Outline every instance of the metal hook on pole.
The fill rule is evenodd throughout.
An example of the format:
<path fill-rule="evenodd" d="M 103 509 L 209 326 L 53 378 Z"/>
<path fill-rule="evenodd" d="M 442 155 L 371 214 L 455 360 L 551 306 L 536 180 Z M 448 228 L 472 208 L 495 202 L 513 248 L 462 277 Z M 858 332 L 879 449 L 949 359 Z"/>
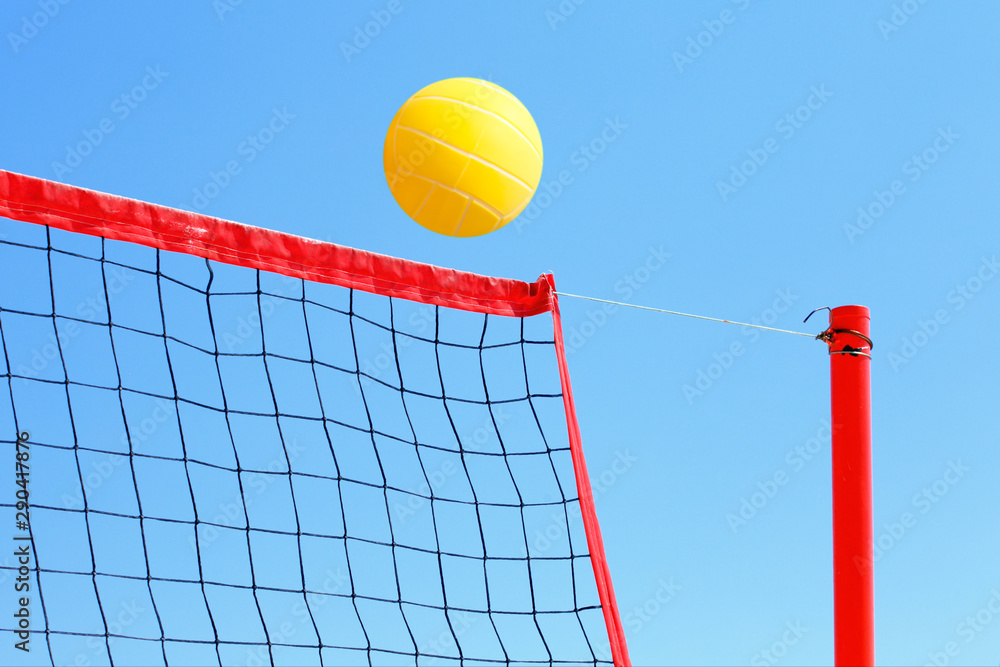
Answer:
<path fill-rule="evenodd" d="M 855 329 L 845 328 L 834 328 L 832 324 L 834 311 L 828 307 L 821 307 L 815 309 L 809 313 L 803 321 L 806 322 L 812 315 L 821 310 L 828 310 L 830 313 L 830 323 L 827 329 L 816 336 L 817 339 L 827 343 L 831 347 L 830 354 L 849 354 L 853 356 L 865 356 L 871 358 L 870 352 L 873 347 L 873 343 L 871 339 L 867 334 Z M 864 345 L 855 347 L 845 343 L 843 347 L 839 349 L 833 349 L 833 339 L 838 334 L 850 334 L 859 338 L 864 342 Z"/>

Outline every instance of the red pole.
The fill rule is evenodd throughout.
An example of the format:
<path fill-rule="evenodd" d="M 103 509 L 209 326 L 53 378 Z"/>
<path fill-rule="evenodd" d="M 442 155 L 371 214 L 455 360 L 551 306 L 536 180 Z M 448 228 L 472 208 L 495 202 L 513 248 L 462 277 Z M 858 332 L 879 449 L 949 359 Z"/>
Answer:
<path fill-rule="evenodd" d="M 872 497 L 870 372 L 871 359 L 870 314 L 867 307 L 852 305 L 835 308 L 831 311 L 830 326 L 824 336 L 829 346 L 831 363 L 834 583 L 835 665 L 847 667 L 874 666 L 873 516 Z"/>

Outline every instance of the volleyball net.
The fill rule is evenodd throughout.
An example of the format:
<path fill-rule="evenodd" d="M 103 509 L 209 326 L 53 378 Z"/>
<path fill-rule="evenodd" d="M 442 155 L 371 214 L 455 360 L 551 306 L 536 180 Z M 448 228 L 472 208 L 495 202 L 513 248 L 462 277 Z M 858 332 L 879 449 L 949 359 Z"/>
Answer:
<path fill-rule="evenodd" d="M 628 664 L 628 655 L 605 556 L 576 420 L 552 275 L 527 283 L 448 270 L 0 171 L 0 467 L 9 471 L 0 495 L 1 552 L 0 585 L 11 593 L 2 597 L 0 664 L 215 664 L 224 665 L 455 664 Z"/>

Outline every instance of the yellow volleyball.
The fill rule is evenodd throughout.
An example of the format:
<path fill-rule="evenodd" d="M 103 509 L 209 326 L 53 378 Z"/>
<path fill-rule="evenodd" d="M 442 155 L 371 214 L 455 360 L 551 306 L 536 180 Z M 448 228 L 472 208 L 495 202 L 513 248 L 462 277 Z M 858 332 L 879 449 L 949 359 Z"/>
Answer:
<path fill-rule="evenodd" d="M 477 236 L 497 230 L 515 218 L 528 204 L 539 183 L 543 159 L 542 145 L 538 129 L 526 108 L 509 92 L 491 82 L 467 78 L 454 78 L 440 81 L 423 88 L 406 102 L 391 121 L 385 142 L 383 159 L 387 182 L 396 201 L 409 216 L 424 227 L 448 236 Z"/>

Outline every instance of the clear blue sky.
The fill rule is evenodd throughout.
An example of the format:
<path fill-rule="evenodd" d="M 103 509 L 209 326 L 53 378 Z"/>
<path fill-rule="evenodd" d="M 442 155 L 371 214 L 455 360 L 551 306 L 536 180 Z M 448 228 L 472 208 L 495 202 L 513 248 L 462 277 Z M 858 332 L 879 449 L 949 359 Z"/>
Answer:
<path fill-rule="evenodd" d="M 997 319 L 1000 308 L 999 89 L 1000 5 L 988 2 L 767 3 L 753 0 L 699 2 L 393 2 L 282 3 L 244 2 L 88 4 L 7 0 L 0 9 L 0 76 L 5 94 L 0 111 L 0 168 L 452 268 L 526 280 L 553 271 L 559 290 L 815 333 L 824 328 L 823 312 L 803 326 L 801 319 L 815 307 L 861 303 L 872 310 L 875 531 L 885 549 L 876 565 L 876 651 L 883 664 L 997 664 L 1000 654 L 1000 571 L 997 567 L 1000 448 Z M 633 659 L 637 664 L 827 664 L 832 662 L 832 575 L 827 353 L 810 339 L 624 309 L 604 314 L 595 303 L 562 300 L 578 412 L 606 546 Z M 537 206 L 495 234 L 473 239 L 440 238 L 409 220 L 390 197 L 381 168 L 382 143 L 391 117 L 409 96 L 432 81 L 457 76 L 487 78 L 514 93 L 534 115 L 544 145 L 545 163 Z M 773 492 L 744 524 L 729 519 L 763 487 Z M 220 191 L 205 187 L 231 161 L 239 170 Z M 266 146 L 246 141 L 269 125 L 278 130 Z M 79 162 L 66 151 L 82 142 L 95 144 Z"/>

